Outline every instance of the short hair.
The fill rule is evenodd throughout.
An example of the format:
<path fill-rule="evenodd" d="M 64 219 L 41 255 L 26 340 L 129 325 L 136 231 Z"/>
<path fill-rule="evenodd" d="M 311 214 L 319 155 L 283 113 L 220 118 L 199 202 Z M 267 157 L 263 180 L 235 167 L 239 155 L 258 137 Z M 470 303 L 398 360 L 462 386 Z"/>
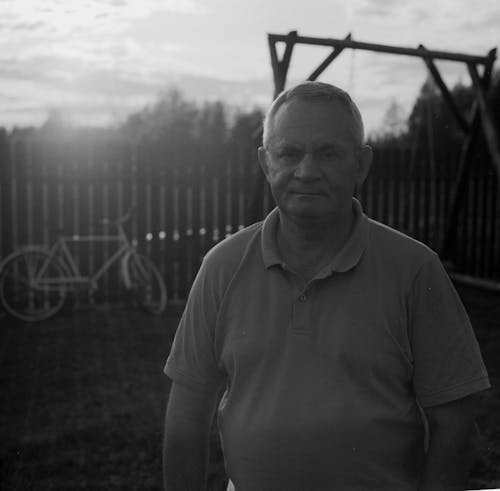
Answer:
<path fill-rule="evenodd" d="M 348 93 L 342 89 L 336 86 L 327 83 L 315 81 L 306 81 L 280 93 L 270 106 L 264 118 L 263 125 L 263 145 L 266 149 L 271 135 L 274 118 L 280 107 L 289 102 L 295 99 L 309 101 L 329 101 L 336 100 L 342 103 L 351 114 L 354 125 L 354 135 L 360 145 L 362 145 L 364 138 L 364 127 L 360 111 Z"/>

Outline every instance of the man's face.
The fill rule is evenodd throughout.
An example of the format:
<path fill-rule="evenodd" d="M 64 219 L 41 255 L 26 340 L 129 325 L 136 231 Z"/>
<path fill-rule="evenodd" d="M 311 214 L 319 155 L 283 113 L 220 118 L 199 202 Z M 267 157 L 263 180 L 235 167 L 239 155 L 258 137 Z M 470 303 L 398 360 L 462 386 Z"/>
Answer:
<path fill-rule="evenodd" d="M 292 100 L 279 108 L 275 116 L 268 147 L 259 149 L 259 158 L 278 208 L 288 216 L 317 218 L 351 212 L 352 198 L 356 184 L 361 184 L 366 176 L 371 162 L 371 149 L 356 141 L 352 116 L 340 101 L 312 101 Z"/>

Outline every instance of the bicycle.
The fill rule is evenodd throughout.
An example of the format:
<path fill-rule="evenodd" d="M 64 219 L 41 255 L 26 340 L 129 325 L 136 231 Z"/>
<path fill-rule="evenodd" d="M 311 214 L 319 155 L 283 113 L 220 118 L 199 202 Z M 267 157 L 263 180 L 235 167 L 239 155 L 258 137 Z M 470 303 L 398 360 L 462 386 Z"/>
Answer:
<path fill-rule="evenodd" d="M 120 276 L 127 290 L 132 291 L 139 306 L 149 313 L 156 314 L 163 312 L 166 306 L 167 294 L 166 286 L 158 269 L 148 257 L 139 253 L 126 235 L 123 224 L 131 218 L 133 207 L 123 216 L 113 221 L 107 218 L 101 220 L 102 225 L 116 227 L 117 233 L 112 235 L 60 236 L 50 247 L 34 245 L 23 247 L 7 256 L 0 264 L 0 301 L 8 313 L 24 321 L 40 321 L 55 315 L 62 307 L 70 289 L 86 285 L 90 293 L 98 289 L 98 280 L 115 262 L 120 261 Z M 96 272 L 82 277 L 68 244 L 76 242 L 119 242 L 118 249 L 110 255 Z"/>

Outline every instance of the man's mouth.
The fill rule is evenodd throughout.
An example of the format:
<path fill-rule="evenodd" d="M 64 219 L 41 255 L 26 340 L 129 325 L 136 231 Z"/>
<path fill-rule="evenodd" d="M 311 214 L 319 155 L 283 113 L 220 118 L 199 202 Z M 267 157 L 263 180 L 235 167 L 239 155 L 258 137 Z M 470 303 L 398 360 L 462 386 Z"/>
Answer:
<path fill-rule="evenodd" d="M 314 191 L 298 190 L 294 190 L 290 192 L 292 193 L 291 194 L 303 195 L 312 196 L 319 196 L 324 194 L 318 191 Z"/>

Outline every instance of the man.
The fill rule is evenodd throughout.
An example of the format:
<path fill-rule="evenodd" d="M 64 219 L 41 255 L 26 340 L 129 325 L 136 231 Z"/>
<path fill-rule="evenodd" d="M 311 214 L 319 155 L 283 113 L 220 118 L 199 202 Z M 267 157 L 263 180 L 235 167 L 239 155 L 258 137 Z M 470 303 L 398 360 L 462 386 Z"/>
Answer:
<path fill-rule="evenodd" d="M 166 418 L 164 461 L 166 490 L 204 490 L 209 427 L 217 406 L 226 467 L 237 491 L 322 490 L 463 490 L 472 464 L 474 435 L 473 395 L 490 385 L 468 317 L 436 254 L 422 244 L 366 217 L 353 194 L 366 178 L 372 159 L 372 149 L 363 143 L 363 125 L 359 111 L 346 92 L 325 83 L 306 82 L 281 94 L 269 109 L 264 124 L 263 147 L 259 149 L 259 159 L 277 205 L 264 221 L 248 227 L 215 246 L 206 256 L 192 288 L 165 370 L 173 382 Z M 217 395 L 225 389 L 220 406 Z"/>

